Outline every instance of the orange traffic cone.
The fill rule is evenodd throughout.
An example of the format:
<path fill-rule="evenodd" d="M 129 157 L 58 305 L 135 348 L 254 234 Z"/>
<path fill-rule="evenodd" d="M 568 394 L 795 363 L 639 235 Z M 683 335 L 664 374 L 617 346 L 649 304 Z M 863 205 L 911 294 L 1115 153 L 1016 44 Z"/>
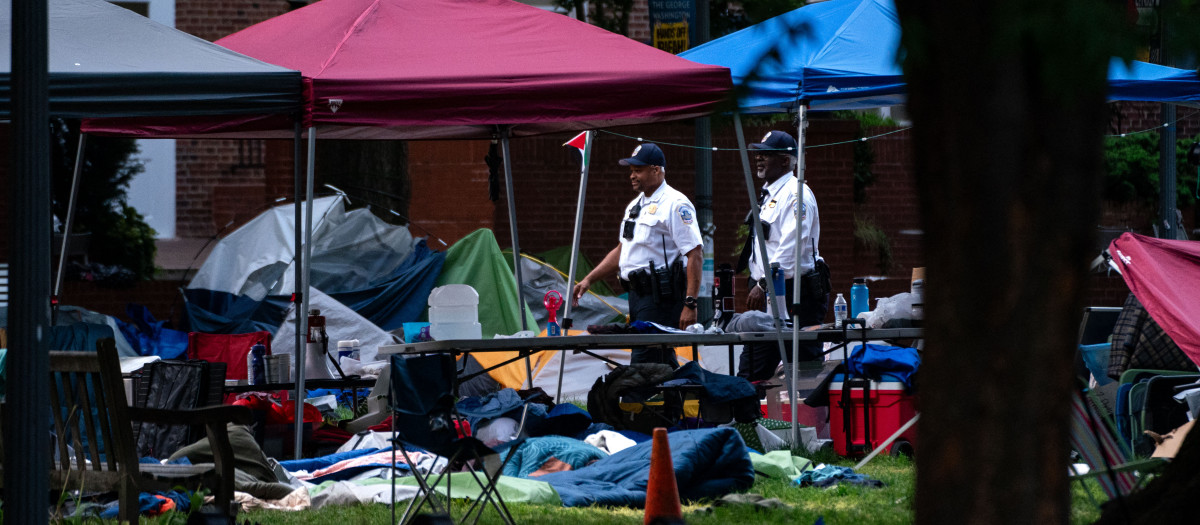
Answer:
<path fill-rule="evenodd" d="M 644 524 L 649 525 L 653 523 L 682 523 L 682 511 L 666 428 L 655 428 L 653 434 L 652 450 L 644 516 Z"/>

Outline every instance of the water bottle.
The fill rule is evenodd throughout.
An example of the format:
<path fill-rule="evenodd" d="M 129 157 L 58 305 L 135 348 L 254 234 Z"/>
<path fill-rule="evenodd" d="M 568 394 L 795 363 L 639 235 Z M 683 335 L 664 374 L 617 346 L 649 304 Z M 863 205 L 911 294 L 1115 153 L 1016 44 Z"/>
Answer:
<path fill-rule="evenodd" d="M 854 278 L 851 293 L 850 318 L 857 318 L 861 313 L 870 311 L 869 296 L 869 292 L 866 283 L 866 278 Z"/>
<path fill-rule="evenodd" d="M 247 354 L 247 376 L 248 384 L 253 385 L 257 385 L 266 384 L 266 379 L 265 360 L 266 350 L 264 344 L 257 343 L 252 346 Z"/>
<path fill-rule="evenodd" d="M 840 329 L 843 327 L 844 322 L 847 318 L 848 312 L 847 307 L 847 303 L 842 293 L 838 293 L 834 303 L 835 324 L 835 328 Z"/>
<path fill-rule="evenodd" d="M 771 264 L 771 274 L 774 285 L 776 296 L 776 308 L 782 318 L 786 318 L 789 314 L 786 306 L 789 299 L 787 296 L 784 273 L 776 261 Z"/>

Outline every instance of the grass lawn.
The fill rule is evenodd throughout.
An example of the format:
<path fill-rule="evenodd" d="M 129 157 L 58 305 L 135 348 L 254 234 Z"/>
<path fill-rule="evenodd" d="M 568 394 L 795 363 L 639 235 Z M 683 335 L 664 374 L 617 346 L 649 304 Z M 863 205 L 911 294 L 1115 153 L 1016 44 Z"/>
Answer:
<path fill-rule="evenodd" d="M 913 462 L 906 458 L 877 457 L 859 471 L 884 483 L 882 489 L 840 485 L 826 489 L 808 487 L 801 488 L 784 479 L 759 479 L 747 492 L 782 501 L 791 507 L 786 509 L 739 506 L 711 506 L 712 502 L 694 502 L 683 507 L 684 517 L 688 523 L 697 525 L 762 524 L 810 524 L 822 517 L 827 524 L 906 524 L 912 522 L 915 488 L 915 471 Z M 340 525 L 389 523 L 392 512 L 387 505 L 371 504 L 351 506 L 335 506 L 296 512 L 264 510 L 239 513 L 238 523 L 260 525 Z M 527 504 L 508 504 L 517 523 L 557 525 L 641 524 L 643 520 L 642 509 L 593 507 L 569 508 Z M 1093 523 L 1099 516 L 1099 507 L 1088 497 L 1088 489 L 1097 499 L 1103 496 L 1094 480 L 1087 480 L 1087 490 L 1076 481 L 1071 484 L 1072 502 L 1070 520 L 1073 524 Z M 186 516 L 169 513 L 155 518 L 141 518 L 140 523 L 155 525 L 173 525 L 186 523 Z M 853 466 L 855 461 L 839 457 L 830 452 L 823 451 L 810 457 L 814 462 Z M 503 523 L 493 511 L 485 512 L 480 522 L 487 524 Z M 115 523 L 117 520 L 81 520 L 67 518 L 64 523 Z M 464 501 L 453 504 L 454 516 L 461 516 L 468 506 Z"/>
<path fill-rule="evenodd" d="M 860 471 L 885 483 L 883 488 L 864 488 L 840 485 L 830 489 L 802 488 L 782 479 L 759 479 L 747 492 L 781 500 L 790 505 L 791 509 L 762 509 L 755 507 L 709 507 L 708 501 L 684 505 L 684 517 L 688 523 L 700 525 L 722 525 L 749 523 L 776 524 L 812 524 L 821 516 L 827 524 L 904 524 L 912 522 L 915 487 L 914 464 L 906 458 L 876 457 Z M 559 525 L 640 524 L 644 520 L 640 509 L 618 508 L 569 508 L 524 504 L 509 504 L 517 523 Z M 388 523 L 392 512 L 386 505 L 364 505 L 351 507 L 334 507 L 302 512 L 257 511 L 242 513 L 238 520 L 269 525 Z M 1073 483 L 1071 523 L 1091 523 L 1099 517 L 1099 510 L 1089 499 L 1079 483 Z M 854 461 L 823 453 L 811 457 L 815 461 L 853 467 Z M 494 524 L 503 522 L 491 511 L 484 514 L 481 523 Z M 1094 481 L 1089 481 L 1092 494 L 1103 497 Z M 458 517 L 465 511 L 466 504 L 453 507 Z"/>

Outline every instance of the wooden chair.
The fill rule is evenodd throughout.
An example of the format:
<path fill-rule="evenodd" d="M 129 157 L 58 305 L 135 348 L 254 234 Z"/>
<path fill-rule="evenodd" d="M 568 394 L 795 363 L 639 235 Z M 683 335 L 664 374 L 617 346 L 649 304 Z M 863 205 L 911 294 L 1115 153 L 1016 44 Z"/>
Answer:
<path fill-rule="evenodd" d="M 119 499 L 119 521 L 137 523 L 139 510 L 138 499 L 140 492 L 171 490 L 179 485 L 190 490 L 206 487 L 214 496 L 216 509 L 231 518 L 237 513 L 232 501 L 234 477 L 234 458 L 226 427 L 227 423 L 248 424 L 252 421 L 251 411 L 245 407 L 221 406 L 189 410 L 167 410 L 130 407 L 126 397 L 116 349 L 112 339 L 104 339 L 97 344 L 98 352 L 49 352 L 51 379 L 49 393 L 54 435 L 50 481 L 53 490 L 117 491 Z M 214 463 L 191 465 L 139 464 L 133 437 L 133 421 L 142 421 L 170 424 L 203 424 L 214 450 Z"/>

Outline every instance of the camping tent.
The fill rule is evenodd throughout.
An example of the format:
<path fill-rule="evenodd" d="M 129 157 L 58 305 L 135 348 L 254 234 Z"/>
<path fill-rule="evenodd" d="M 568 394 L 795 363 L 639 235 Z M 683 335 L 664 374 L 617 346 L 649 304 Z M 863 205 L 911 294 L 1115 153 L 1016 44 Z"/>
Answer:
<path fill-rule="evenodd" d="M 1109 252 L 1134 296 L 1142 303 L 1150 315 L 1182 350 L 1200 366 L 1200 306 L 1195 297 L 1196 290 L 1200 290 L 1200 242 L 1160 239 L 1129 233 L 1124 233 L 1110 244 Z"/>
<path fill-rule="evenodd" d="M 376 217 L 370 210 L 363 208 L 346 211 L 346 197 L 337 195 L 315 199 L 313 242 L 315 254 L 310 262 L 312 270 L 311 284 L 327 293 L 344 291 L 367 287 L 384 279 L 407 258 L 412 249 L 413 238 L 407 227 L 389 224 Z M 261 298 L 265 295 L 285 295 L 295 292 L 294 269 L 296 254 L 291 242 L 294 232 L 291 205 L 274 207 L 259 215 L 219 241 L 189 283 L 189 288 L 199 288 Z"/>
<path fill-rule="evenodd" d="M 418 320 L 424 310 L 427 297 L 442 269 L 446 255 L 431 251 L 420 237 L 414 240 L 407 227 L 389 224 L 379 219 L 368 209 L 345 210 L 345 197 L 338 195 L 314 200 L 313 254 L 311 258 L 311 288 L 341 303 L 382 330 L 395 330 L 405 322 Z M 291 239 L 296 227 L 290 204 L 265 211 L 218 242 L 185 290 L 187 321 L 192 330 L 210 333 L 244 333 L 258 330 L 277 331 L 281 320 L 288 314 L 289 295 L 295 292 L 294 267 L 296 256 Z"/>

